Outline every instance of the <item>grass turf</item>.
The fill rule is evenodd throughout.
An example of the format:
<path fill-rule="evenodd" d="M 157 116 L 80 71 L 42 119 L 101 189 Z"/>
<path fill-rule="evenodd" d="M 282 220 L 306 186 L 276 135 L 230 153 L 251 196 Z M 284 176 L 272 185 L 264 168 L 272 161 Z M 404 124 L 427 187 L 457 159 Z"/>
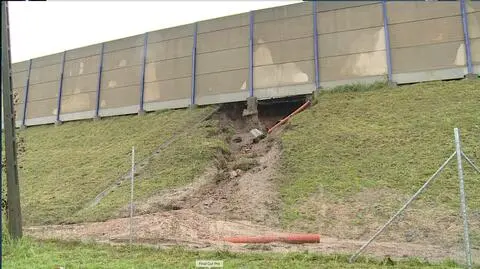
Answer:
<path fill-rule="evenodd" d="M 362 215 L 373 214 L 376 219 L 384 220 L 424 182 L 453 151 L 453 127 L 461 128 L 464 151 L 478 163 L 480 159 L 480 81 L 457 81 L 452 82 L 434 82 L 391 88 L 376 84 L 372 86 L 348 86 L 321 93 L 315 100 L 316 105 L 293 119 L 282 137 L 283 148 L 280 189 L 284 204 L 282 218 L 285 227 L 295 229 L 299 222 L 307 229 L 316 227 L 321 220 L 319 204 L 309 208 L 305 205 L 320 193 L 325 194 L 331 203 L 354 208 L 355 195 L 388 189 L 400 195 L 377 201 L 347 221 L 350 227 L 360 226 L 372 220 Z M 129 116 L 104 119 L 98 122 L 84 121 L 67 123 L 60 126 L 38 126 L 19 132 L 19 136 L 25 140 L 26 152 L 19 155 L 23 214 L 26 224 L 44 224 L 68 221 L 101 220 L 111 217 L 128 202 L 128 185 L 121 186 L 106 198 L 95 208 L 78 215 L 74 214 L 88 201 L 129 169 L 131 145 L 137 146 L 137 160 L 145 157 L 170 136 L 201 118 L 211 107 L 192 110 L 178 110 L 149 113 L 145 117 Z M 213 157 L 216 150 L 225 150 L 224 142 L 218 135 L 214 122 L 208 122 L 173 144 L 152 161 L 135 186 L 137 199 L 145 199 L 161 189 L 185 184 L 191 181 Z M 423 214 L 427 208 L 435 208 L 440 215 L 451 215 L 458 210 L 458 185 L 455 166 L 453 161 L 441 177 L 416 203 Z M 480 177 L 466 167 L 466 187 L 470 214 L 477 217 L 480 213 L 480 193 L 476 191 L 480 183 Z M 288 256 L 275 256 L 257 258 L 271 260 L 270 268 L 296 267 L 307 268 L 311 263 L 302 263 Z M 36 242 L 31 244 L 31 251 L 36 252 L 41 246 L 56 252 L 58 248 L 73 248 L 81 252 L 83 247 L 55 242 Z M 263 268 L 261 263 L 247 255 L 232 259 L 234 264 L 252 260 L 252 268 Z M 479 244 L 480 236 L 478 222 L 474 222 L 471 235 L 474 246 Z M 27 265 L 40 257 L 27 257 L 11 259 Z M 189 267 L 189 263 L 172 258 L 165 266 L 180 264 Z M 329 257 L 308 259 L 327 263 L 339 260 Z M 102 263 L 92 262 L 91 268 L 103 267 Z M 109 253 L 102 245 L 97 251 Z M 51 255 L 47 249 L 43 254 L 46 259 Z M 188 259 L 200 254 L 187 253 Z M 342 260 L 337 267 L 348 267 Z M 371 268 L 372 264 L 367 264 L 364 268 Z M 133 263 L 126 261 L 127 267 Z M 315 261 L 311 267 L 317 267 Z"/>
<path fill-rule="evenodd" d="M 386 262 L 374 259 L 362 258 L 353 264 L 348 264 L 348 257 L 343 255 L 323 255 L 308 253 L 291 253 L 287 254 L 273 253 L 234 253 L 222 250 L 206 252 L 196 251 L 190 251 L 180 248 L 173 248 L 165 250 L 136 246 L 113 246 L 74 242 L 44 241 L 36 241 L 25 238 L 17 242 L 6 242 L 2 257 L 3 265 L 7 268 L 27 269 L 32 268 L 114 268 L 118 269 L 125 268 L 196 268 L 196 260 L 222 260 L 225 268 L 315 268 L 369 268 L 373 269 L 382 268 L 392 268 Z M 435 268 L 461 268 L 456 264 L 450 261 L 434 264 L 427 263 L 416 259 L 396 262 L 395 268 L 416 268 L 420 269 Z"/>
<path fill-rule="evenodd" d="M 349 209 L 354 207 L 355 200 L 368 198 L 369 194 L 388 189 L 399 196 L 376 200 L 358 209 L 351 219 L 340 220 L 354 225 L 368 222 L 373 219 L 386 221 L 390 215 L 401 206 L 448 157 L 454 150 L 453 127 L 460 128 L 464 152 L 480 164 L 480 80 L 465 81 L 433 82 L 390 88 L 378 83 L 371 86 L 356 86 L 342 87 L 321 93 L 315 99 L 314 106 L 294 118 L 282 136 L 283 149 L 282 162 L 283 177 L 279 185 L 284 206 L 282 219 L 285 227 L 294 228 L 301 224 L 306 229 L 318 230 L 318 223 L 331 221 L 332 217 L 328 212 L 322 217 L 322 201 Z M 458 183 L 455 158 L 449 166 L 437 181 L 421 196 L 420 209 L 434 208 L 444 215 L 454 214 L 459 211 Z M 480 214 L 480 180 L 480 176 L 464 163 L 466 176 L 466 189 L 470 213 L 474 217 Z M 473 235 L 476 239 L 480 230 L 477 226 L 471 225 Z M 322 196 L 326 198 L 312 206 L 312 201 Z M 370 214 L 371 219 L 365 218 L 364 214 Z"/>
<path fill-rule="evenodd" d="M 129 187 L 124 184 L 102 200 L 98 206 L 91 210 L 84 210 L 77 214 L 83 207 L 99 193 L 129 171 L 132 145 L 136 147 L 136 160 L 141 160 L 150 155 L 161 144 L 175 134 L 185 130 L 214 110 L 213 106 L 191 110 L 187 109 L 155 112 L 141 116 L 126 116 L 103 119 L 97 122 L 91 121 L 68 122 L 59 126 L 35 126 L 18 132 L 19 137 L 24 140 L 25 152 L 19 154 L 21 198 L 24 222 L 28 225 L 67 222 L 102 220 L 116 214 L 119 209 L 127 204 L 129 199 Z M 136 200 L 144 199 L 165 187 L 177 186 L 190 182 L 211 160 L 217 149 L 223 146 L 222 142 L 218 137 L 207 135 L 215 128 L 214 123 L 202 125 L 173 143 L 149 163 L 145 175 L 141 175 L 136 182 Z M 194 139 L 199 143 L 188 143 Z"/>

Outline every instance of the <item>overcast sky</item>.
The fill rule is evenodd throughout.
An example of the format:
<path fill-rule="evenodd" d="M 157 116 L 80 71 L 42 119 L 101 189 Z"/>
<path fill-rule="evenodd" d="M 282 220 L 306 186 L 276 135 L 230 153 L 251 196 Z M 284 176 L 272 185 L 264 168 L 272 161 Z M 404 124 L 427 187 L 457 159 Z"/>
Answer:
<path fill-rule="evenodd" d="M 292 4 L 300 1 L 252 1 L 113 1 L 70 1 L 48 2 L 9 2 L 12 63 L 18 62 L 42 56 L 101 42 L 134 35 L 149 31 L 190 23 L 197 21 L 276 6 Z"/>

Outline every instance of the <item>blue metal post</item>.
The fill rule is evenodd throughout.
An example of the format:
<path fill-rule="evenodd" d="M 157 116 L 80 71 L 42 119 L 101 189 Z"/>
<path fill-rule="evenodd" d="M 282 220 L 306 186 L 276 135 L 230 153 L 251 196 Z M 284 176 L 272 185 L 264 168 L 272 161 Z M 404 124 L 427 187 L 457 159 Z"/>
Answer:
<path fill-rule="evenodd" d="M 196 58 L 197 42 L 198 24 L 194 23 L 193 43 L 192 48 L 192 56 L 191 85 L 191 106 L 195 105 L 196 97 Z"/>
<path fill-rule="evenodd" d="M 25 127 L 26 118 L 27 108 L 28 97 L 30 80 L 31 71 L 32 63 L 32 59 L 30 59 L 29 62 L 28 72 L 25 86 L 24 91 L 24 98 L 23 115 L 21 127 Z"/>
<path fill-rule="evenodd" d="M 250 11 L 249 22 L 249 96 L 252 97 L 254 96 L 253 77 L 253 49 L 254 29 L 254 11 Z"/>
<path fill-rule="evenodd" d="M 389 29 L 388 24 L 387 6 L 386 0 L 382 0 L 383 21 L 384 31 L 385 37 L 386 57 L 387 61 L 388 81 L 391 82 L 393 81 L 392 74 L 391 54 L 390 39 Z"/>
<path fill-rule="evenodd" d="M 313 25 L 314 45 L 314 51 L 315 71 L 315 81 L 316 89 L 320 89 L 320 83 L 319 64 L 318 43 L 318 36 L 317 15 L 317 2 L 313 0 Z"/>
<path fill-rule="evenodd" d="M 100 96 L 102 77 L 103 66 L 104 50 L 104 43 L 102 43 L 101 48 L 99 63 L 99 71 L 97 87 L 96 98 L 95 117 L 97 119 L 99 118 L 100 102 Z"/>
<path fill-rule="evenodd" d="M 142 59 L 141 79 L 140 86 L 140 95 L 139 114 L 143 114 L 144 112 L 144 99 L 145 79 L 145 72 L 146 66 L 147 52 L 148 36 L 148 32 L 146 32 L 144 38 L 143 52 Z"/>
<path fill-rule="evenodd" d="M 471 54 L 471 50 L 469 33 L 468 26 L 468 20 L 466 10 L 465 0 L 460 0 L 460 4 L 462 19 L 463 30 L 464 36 L 464 41 L 466 50 L 467 70 L 468 74 L 473 74 L 473 70 Z"/>
<path fill-rule="evenodd" d="M 64 69 L 65 65 L 66 56 L 66 52 L 65 50 L 63 54 L 62 61 L 61 70 L 59 87 L 57 104 L 57 108 L 56 123 L 58 124 L 62 122 L 60 120 L 61 106 L 62 97 L 63 87 Z"/>

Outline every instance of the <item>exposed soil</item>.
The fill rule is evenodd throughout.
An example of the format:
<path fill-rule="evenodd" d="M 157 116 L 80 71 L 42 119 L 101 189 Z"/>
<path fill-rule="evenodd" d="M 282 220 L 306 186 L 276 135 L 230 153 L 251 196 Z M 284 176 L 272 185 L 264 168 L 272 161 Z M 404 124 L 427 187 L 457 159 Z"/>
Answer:
<path fill-rule="evenodd" d="M 247 221 L 230 221 L 216 220 L 197 213 L 189 209 L 161 212 L 134 217 L 134 242 L 144 244 L 152 244 L 163 247 L 182 245 L 194 249 L 208 250 L 225 249 L 233 251 L 268 251 L 279 252 L 306 251 L 322 253 L 353 253 L 365 242 L 356 240 L 337 239 L 329 237 L 322 237 L 320 244 L 309 244 L 293 245 L 281 243 L 264 244 L 259 247 L 246 244 L 232 244 L 224 241 L 223 236 L 246 235 L 278 235 L 283 234 L 281 230 L 273 230 L 267 226 L 253 224 Z M 43 239 L 82 240 L 93 240 L 106 243 L 125 243 L 129 241 L 129 229 L 130 221 L 127 217 L 104 222 L 69 225 L 61 225 L 30 227 L 26 229 L 27 234 Z M 409 243 L 374 242 L 367 249 L 366 254 L 378 257 L 389 256 L 399 258 L 405 258 L 414 256 L 421 257 L 427 257 L 430 261 L 441 260 L 451 257 L 461 261 L 463 257 L 461 249 L 447 249 L 434 245 L 425 245 Z M 473 256 L 478 257 L 479 252 L 474 249 Z"/>
<path fill-rule="evenodd" d="M 352 253 L 362 245 L 363 241 L 335 238 L 365 238 L 365 234 L 352 228 L 351 223 L 336 221 L 331 216 L 350 217 L 352 210 L 341 206 L 333 208 L 326 197 L 315 197 L 310 207 L 324 219 L 319 226 L 317 231 L 331 230 L 330 237 L 322 237 L 320 244 L 291 245 L 280 243 L 267 244 L 260 247 L 242 244 L 235 245 L 223 241 L 223 236 L 277 234 L 286 232 L 279 228 L 279 219 L 281 204 L 275 181 L 277 177 L 281 145 L 273 135 L 257 141 L 250 132 L 253 124 L 263 131 L 294 110 L 298 106 L 261 111 L 259 115 L 260 122 L 246 120 L 240 115 L 244 107 L 237 104 L 225 105 L 222 110 L 214 116 L 219 122 L 219 130 L 226 132 L 235 131 L 228 136 L 229 152 L 219 153 L 214 164 L 207 168 L 203 175 L 187 186 L 163 191 L 145 201 L 139 201 L 136 205 L 134 223 L 134 237 L 136 243 L 151 244 L 159 246 L 182 245 L 197 249 L 213 249 L 224 248 L 237 251 L 265 250 L 279 252 L 306 250 L 325 253 Z M 39 238 L 94 240 L 99 242 L 116 243 L 129 242 L 129 231 L 128 206 L 119 213 L 125 218 L 114 219 L 103 222 L 66 225 L 41 226 L 27 228 L 26 233 Z M 424 257 L 433 260 L 449 258 L 462 260 L 463 256 L 460 248 L 442 246 L 437 244 L 425 245 L 407 243 L 375 242 L 366 250 L 369 254 L 382 257 L 386 255 L 400 258 L 410 256 Z M 367 234 L 372 233 L 379 223 L 373 223 Z M 474 257 L 480 257 L 480 250 L 473 250 Z M 305 230 L 299 222 L 296 229 Z M 375 195 L 365 195 L 375 199 Z M 342 237 L 341 231 L 347 232 Z M 337 227 L 338 223 L 345 223 Z"/>
<path fill-rule="evenodd" d="M 228 136 L 228 141 L 230 152 L 218 155 L 215 164 L 206 169 L 205 173 L 197 179 L 193 183 L 183 187 L 163 191 L 157 195 L 150 198 L 146 201 L 137 204 L 136 213 L 141 214 L 173 210 L 190 209 L 202 215 L 224 220 L 246 220 L 271 226 L 278 226 L 279 222 L 278 218 L 280 201 L 276 187 L 273 181 L 276 177 L 277 164 L 281 153 L 280 145 L 271 137 L 254 142 L 254 136 L 250 133 L 251 123 L 246 123 L 241 116 L 241 108 L 233 103 L 215 116 L 219 123 L 219 130 L 234 130 L 234 133 Z M 127 216 L 129 208 L 125 207 L 121 215 Z M 264 129 L 261 123 L 257 123 L 257 129 Z"/>
<path fill-rule="evenodd" d="M 393 189 L 383 187 L 379 188 L 360 191 L 344 202 L 336 202 L 325 192 L 320 191 L 308 198 L 306 202 L 299 206 L 299 211 L 314 218 L 318 226 L 312 227 L 299 221 L 292 223 L 293 227 L 303 230 L 320 230 L 324 234 L 336 238 L 362 240 L 368 238 L 375 233 L 378 228 L 382 226 L 403 203 L 409 199 L 410 195 L 401 195 Z M 379 239 L 392 241 L 400 243 L 417 243 L 437 245 L 447 249 L 460 246 L 463 232 L 462 220 L 458 210 L 445 208 L 431 207 L 420 204 L 424 201 L 419 199 L 410 206 L 383 232 Z M 471 213 L 469 221 L 471 231 L 478 230 L 480 223 L 478 216 Z M 472 240 L 472 247 L 477 247 Z"/>

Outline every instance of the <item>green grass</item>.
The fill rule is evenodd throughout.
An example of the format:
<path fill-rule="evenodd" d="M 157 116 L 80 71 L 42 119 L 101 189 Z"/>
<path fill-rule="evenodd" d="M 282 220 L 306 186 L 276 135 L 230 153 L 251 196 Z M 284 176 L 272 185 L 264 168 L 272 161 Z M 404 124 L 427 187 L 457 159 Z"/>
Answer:
<path fill-rule="evenodd" d="M 480 81 L 471 81 L 434 82 L 391 88 L 386 87 L 385 83 L 347 85 L 323 92 L 316 97 L 313 107 L 295 116 L 282 136 L 281 178 L 278 183 L 283 204 L 282 221 L 285 228 L 319 232 L 342 237 L 356 237 L 368 235 L 389 217 L 443 162 L 453 151 L 453 127 L 461 128 L 464 152 L 480 164 Z M 176 133 L 191 126 L 214 108 L 208 107 L 191 110 L 175 110 L 150 113 L 142 117 L 128 116 L 103 119 L 97 122 L 89 121 L 69 122 L 59 126 L 41 126 L 28 128 L 19 132 L 20 139 L 24 139 L 25 151 L 19 154 L 23 218 L 27 225 L 102 220 L 115 216 L 129 202 L 129 184 L 122 184 L 94 208 L 77 213 L 87 202 L 129 170 L 131 146 L 136 146 L 137 161 L 149 156 L 153 150 Z M 109 247 L 90 244 L 33 241 L 28 240 L 8 246 L 4 256 L 8 268 L 51 268 L 55 265 L 65 265 L 69 268 L 134 268 L 139 264 L 146 264 L 145 268 L 193 268 L 195 259 L 225 259 L 227 268 L 287 268 L 350 268 L 344 256 L 321 256 L 313 254 L 236 254 L 221 252 L 191 252 L 180 249 L 161 251 L 144 248 Z M 227 151 L 223 136 L 219 131 L 215 121 L 210 120 L 181 138 L 155 157 L 137 178 L 135 189 L 136 201 L 142 201 L 165 188 L 184 185 L 192 181 L 213 159 L 217 151 Z M 436 229 L 440 233 L 458 219 L 459 206 L 457 173 L 454 160 L 442 175 L 412 207 L 416 219 L 406 219 L 415 230 L 431 232 Z M 471 225 L 471 237 L 474 248 L 480 246 L 480 177 L 465 165 L 466 187 Z M 411 261 L 399 264 L 400 268 L 447 268 L 451 263 L 436 266 Z M 356 265 L 353 268 L 383 268 L 380 262 L 368 260 Z M 342 225 L 340 235 L 329 230 Z M 359 227 L 367 227 L 364 234 L 354 230 Z"/>
<path fill-rule="evenodd" d="M 18 133 L 19 137 L 24 140 L 25 152 L 19 155 L 21 196 L 24 222 L 28 225 L 57 223 L 67 221 L 101 220 L 116 214 L 128 201 L 128 188 L 122 186 L 101 201 L 99 205 L 92 210 L 83 211 L 79 214 L 75 214 L 99 193 L 129 171 L 132 145 L 136 147 L 136 160 L 141 160 L 150 155 L 161 144 L 175 134 L 191 127 L 202 118 L 213 110 L 213 107 L 202 108 L 164 111 L 151 113 L 141 116 L 126 116 L 103 119 L 97 122 L 91 121 L 68 122 L 59 126 L 41 126 L 31 127 Z M 196 128 L 187 136 L 183 136 L 160 153 L 159 157 L 152 160 L 146 170 L 145 174 L 140 175 L 136 184 L 136 200 L 141 200 L 166 187 L 176 186 L 188 183 L 203 170 L 217 150 L 223 146 L 218 137 L 208 135 L 215 126 L 214 121 Z M 194 139 L 201 143 L 188 143 Z"/>
<path fill-rule="evenodd" d="M 388 83 L 385 81 L 376 81 L 372 83 L 357 83 L 341 85 L 325 90 L 329 93 L 333 93 L 352 92 L 362 92 L 380 90 L 386 88 Z"/>
<path fill-rule="evenodd" d="M 368 207 L 358 207 L 357 220 L 352 220 L 352 225 L 366 223 L 374 218 L 384 220 L 424 183 L 454 150 L 453 137 L 453 127 L 460 127 L 464 152 L 480 164 L 480 81 L 433 82 L 392 88 L 376 83 L 371 90 L 366 86 L 342 87 L 316 95 L 316 105 L 295 117 L 282 137 L 284 152 L 282 156 L 283 179 L 280 183 L 281 196 L 284 203 L 283 224 L 288 228 L 300 223 L 306 227 L 318 227 L 318 223 L 330 221 L 328 216 L 322 220 L 320 215 L 322 200 L 312 207 L 311 202 L 319 196 L 332 205 L 354 208 L 355 202 L 372 192 L 386 190 L 397 195 L 384 197 Z M 459 206 L 457 173 L 454 160 L 450 166 L 419 201 L 420 209 L 432 208 L 445 215 L 457 213 Z M 466 168 L 466 184 L 470 213 L 478 216 L 480 211 L 480 176 L 473 173 L 471 168 Z M 363 216 L 370 214 L 371 219 Z"/>
<path fill-rule="evenodd" d="M 134 192 L 136 201 L 143 201 L 162 190 L 166 188 L 170 188 L 185 185 L 191 182 L 202 173 L 207 164 L 213 161 L 216 151 L 229 151 L 225 143 L 221 136 L 210 136 L 217 130 L 216 121 L 211 120 L 202 124 L 195 130 L 182 137 L 177 141 L 173 143 L 165 150 L 151 160 L 145 171 L 137 177 Z M 119 208 L 128 204 L 130 199 L 130 185 L 128 180 L 107 196 L 96 206 L 87 210 L 83 211 L 73 218 L 75 221 L 92 218 L 88 216 L 94 216 L 96 220 L 105 220 L 112 217 Z"/>
<path fill-rule="evenodd" d="M 34 268 L 57 268 L 61 266 L 65 268 L 113 268 L 117 269 L 126 268 L 195 268 L 195 260 L 224 260 L 224 268 L 266 268 L 270 269 L 277 268 L 366 268 L 393 268 L 393 266 L 386 265 L 383 261 L 365 258 L 360 259 L 354 264 L 349 264 L 347 255 L 324 255 L 308 253 L 291 253 L 287 254 L 269 253 L 257 253 L 241 254 L 222 250 L 206 252 L 196 251 L 190 251 L 180 248 L 173 248 L 165 250 L 136 246 L 113 246 L 73 242 L 45 241 L 35 241 L 25 238 L 20 241 L 6 244 L 2 257 L 2 261 L 5 268 L 27 269 Z M 454 262 L 448 261 L 436 264 L 432 264 L 413 259 L 396 263 L 394 268 L 460 268 Z"/>

